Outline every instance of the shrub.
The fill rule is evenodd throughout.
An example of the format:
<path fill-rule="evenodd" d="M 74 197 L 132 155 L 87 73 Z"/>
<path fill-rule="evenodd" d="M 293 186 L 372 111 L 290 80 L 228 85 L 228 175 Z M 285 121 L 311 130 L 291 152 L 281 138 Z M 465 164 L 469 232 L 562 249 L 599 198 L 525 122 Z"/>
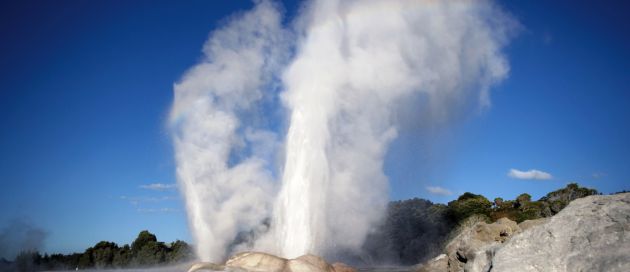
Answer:
<path fill-rule="evenodd" d="M 481 195 L 471 194 L 473 193 L 466 192 L 457 199 L 448 203 L 449 213 L 455 221 L 455 222 L 459 222 L 467 218 L 472 215 L 477 214 L 488 216 L 490 216 L 490 212 L 492 211 L 492 203 L 488 199 Z"/>

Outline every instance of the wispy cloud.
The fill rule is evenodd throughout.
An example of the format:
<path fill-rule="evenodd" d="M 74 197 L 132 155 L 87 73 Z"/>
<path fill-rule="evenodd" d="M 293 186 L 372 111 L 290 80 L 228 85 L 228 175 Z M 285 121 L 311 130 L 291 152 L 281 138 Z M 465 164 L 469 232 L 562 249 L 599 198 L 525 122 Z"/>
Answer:
<path fill-rule="evenodd" d="M 445 188 L 437 186 L 427 186 L 426 189 L 428 192 L 434 195 L 445 196 L 449 196 L 453 194 L 451 191 Z"/>
<path fill-rule="evenodd" d="M 142 185 L 140 185 L 140 188 L 145 189 L 159 191 L 164 191 L 173 189 L 177 188 L 177 185 L 175 184 L 154 183 L 153 183 L 152 184 Z"/>
<path fill-rule="evenodd" d="M 530 179 L 539 180 L 548 180 L 553 178 L 551 174 L 546 172 L 534 169 L 531 169 L 527 171 L 523 171 L 515 169 L 510 169 L 508 173 L 508 176 L 512 178 L 519 179 L 523 179 L 532 180 Z"/>
<path fill-rule="evenodd" d="M 592 178 L 597 179 L 599 179 L 604 177 L 608 174 L 600 172 L 597 172 L 592 174 Z"/>
<path fill-rule="evenodd" d="M 133 205 L 137 205 L 140 203 L 155 203 L 165 201 L 175 200 L 179 198 L 176 196 L 168 196 L 156 197 L 136 196 L 120 196 L 119 198 L 123 200 L 128 201 Z"/>
<path fill-rule="evenodd" d="M 180 212 L 180 210 L 179 209 L 167 208 L 140 208 L 136 210 L 141 213 L 169 213 Z"/>

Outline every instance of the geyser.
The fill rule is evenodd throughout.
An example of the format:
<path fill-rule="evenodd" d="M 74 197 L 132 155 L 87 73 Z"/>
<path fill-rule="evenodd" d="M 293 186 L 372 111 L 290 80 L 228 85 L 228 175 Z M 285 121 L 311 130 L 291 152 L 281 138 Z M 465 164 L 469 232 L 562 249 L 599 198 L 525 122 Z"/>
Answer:
<path fill-rule="evenodd" d="M 288 26 L 284 26 L 276 3 L 257 0 L 253 9 L 234 17 L 212 33 L 204 48 L 205 59 L 189 71 L 175 86 L 175 99 L 170 120 L 175 145 L 178 180 L 185 197 L 190 224 L 199 257 L 204 260 L 221 261 L 239 232 L 252 231 L 251 240 L 234 248 L 262 250 L 289 258 L 309 253 L 324 255 L 358 251 L 371 229 L 382 217 L 388 196 L 388 181 L 383 171 L 383 161 L 389 145 L 400 132 L 398 121 L 401 107 L 409 107 L 408 101 L 421 100 L 440 116 L 469 105 L 489 106 L 489 88 L 507 75 L 508 65 L 501 51 L 516 23 L 490 1 L 436 1 L 378 0 L 346 1 L 308 1 Z M 263 222 L 272 218 L 269 230 Z M 420 113 L 412 108 L 404 113 Z"/>

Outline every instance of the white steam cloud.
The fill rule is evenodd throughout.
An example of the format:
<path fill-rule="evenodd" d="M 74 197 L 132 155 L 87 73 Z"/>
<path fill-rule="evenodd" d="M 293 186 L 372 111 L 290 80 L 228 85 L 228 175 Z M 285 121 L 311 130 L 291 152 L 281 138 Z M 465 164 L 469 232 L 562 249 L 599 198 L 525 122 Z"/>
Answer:
<path fill-rule="evenodd" d="M 186 73 L 182 80 L 174 86 L 175 98 L 170 118 L 173 134 L 177 165 L 177 175 L 181 190 L 185 197 L 189 220 L 199 257 L 204 260 L 219 261 L 225 256 L 226 250 L 239 231 L 254 229 L 269 216 L 272 204 L 273 188 L 272 165 L 264 151 L 276 141 L 275 133 L 267 130 L 256 118 L 261 105 L 272 96 L 272 81 L 286 50 L 283 46 L 285 35 L 282 30 L 278 9 L 268 2 L 260 2 L 252 11 L 233 18 L 224 27 L 213 32 L 203 49 L 205 59 Z"/>
<path fill-rule="evenodd" d="M 294 257 L 307 253 L 330 255 L 336 252 L 356 252 L 373 226 L 382 219 L 388 197 L 388 180 L 383 171 L 384 158 L 390 144 L 400 132 L 397 120 L 401 108 L 410 106 L 408 101 L 421 101 L 443 115 L 471 104 L 489 106 L 489 88 L 508 74 L 508 64 L 501 52 L 515 23 L 490 1 L 322 0 L 308 2 L 289 27 L 284 27 L 277 6 L 267 1 L 257 2 L 253 10 L 234 17 L 213 33 L 204 48 L 206 60 L 191 69 L 175 87 L 175 99 L 171 117 L 176 153 L 178 181 L 186 199 L 188 214 L 199 257 L 205 260 L 221 261 L 239 231 L 261 230 L 261 222 L 271 217 L 271 230 L 257 236 L 250 246 L 287 257 Z M 279 124 L 288 121 L 286 131 Z"/>

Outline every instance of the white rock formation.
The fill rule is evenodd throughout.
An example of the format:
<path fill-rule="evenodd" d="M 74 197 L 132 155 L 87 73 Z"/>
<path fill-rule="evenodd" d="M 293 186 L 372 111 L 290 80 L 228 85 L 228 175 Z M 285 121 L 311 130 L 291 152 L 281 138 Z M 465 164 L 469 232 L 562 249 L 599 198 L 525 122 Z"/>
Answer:
<path fill-rule="evenodd" d="M 466 227 L 446 246 L 446 255 L 440 255 L 417 269 L 423 272 L 526 272 L 530 271 L 549 272 L 598 271 L 625 272 L 630 271 L 630 193 L 605 196 L 596 195 L 578 199 L 573 201 L 559 213 L 550 218 L 524 221 L 517 226 L 515 222 L 504 218 L 492 224 L 477 222 Z"/>
<path fill-rule="evenodd" d="M 215 271 L 238 272 L 356 272 L 357 270 L 342 263 L 336 263 L 331 265 L 320 257 L 310 254 L 304 255 L 294 259 L 287 259 L 261 252 L 242 252 L 228 259 L 224 265 L 220 265 L 211 263 L 195 263 L 187 272 L 202 271 Z"/>
<path fill-rule="evenodd" d="M 481 271 L 489 267 L 489 263 L 491 256 L 487 253 L 492 251 L 497 247 L 511 237 L 521 231 L 516 222 L 506 218 L 502 218 L 491 224 L 487 224 L 484 222 L 479 222 L 470 227 L 464 228 L 446 247 L 446 251 L 448 258 L 448 272 L 469 271 Z"/>
<path fill-rule="evenodd" d="M 559 271 L 620 271 L 630 271 L 630 193 L 607 196 L 591 196 L 575 200 L 559 213 L 550 219 L 548 223 L 536 226 L 511 239 L 495 252 L 491 262 L 491 271 Z"/>

